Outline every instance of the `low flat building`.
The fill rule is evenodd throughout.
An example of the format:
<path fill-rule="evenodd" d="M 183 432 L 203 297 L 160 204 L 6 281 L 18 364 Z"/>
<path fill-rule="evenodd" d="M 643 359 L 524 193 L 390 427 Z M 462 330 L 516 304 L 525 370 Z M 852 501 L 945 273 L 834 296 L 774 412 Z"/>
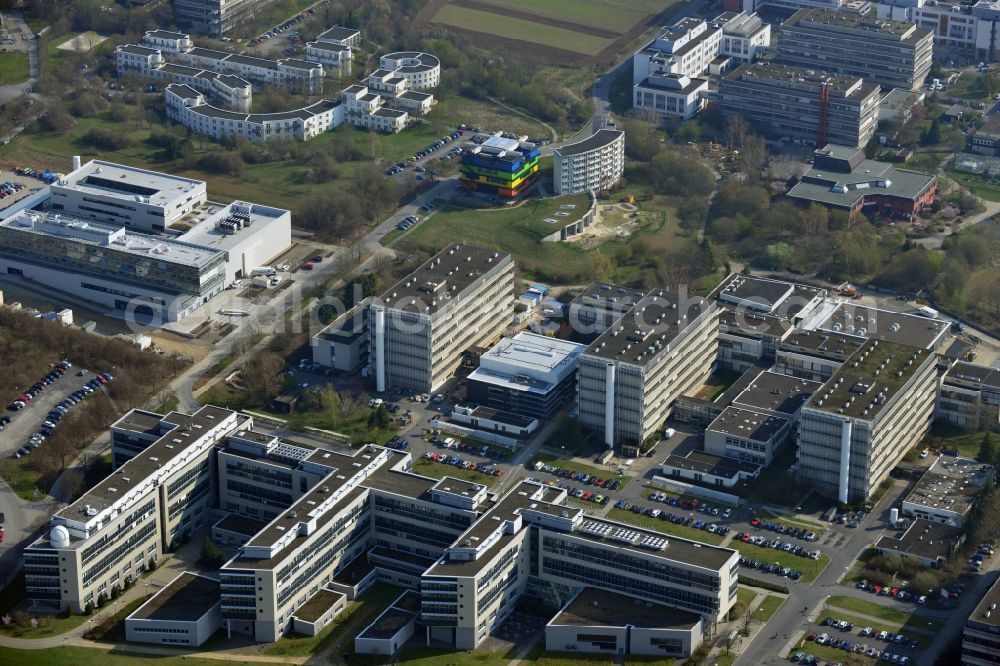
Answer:
<path fill-rule="evenodd" d="M 917 518 L 904 529 L 893 534 L 886 534 L 879 537 L 874 546 L 876 552 L 880 554 L 893 555 L 917 561 L 924 566 L 938 568 L 946 564 L 949 559 L 958 552 L 964 540 L 964 532 L 959 528 Z"/>
<path fill-rule="evenodd" d="M 392 656 L 414 635 L 420 609 L 420 596 L 411 591 L 406 591 L 356 636 L 354 640 L 355 653 Z"/>
<path fill-rule="evenodd" d="M 326 43 L 343 46 L 351 48 L 356 48 L 360 46 L 361 38 L 360 30 L 341 26 L 333 26 L 317 36 L 316 41 Z"/>
<path fill-rule="evenodd" d="M 316 636 L 338 616 L 346 607 L 348 599 L 346 594 L 330 590 L 325 588 L 321 588 L 311 596 L 307 602 L 296 610 L 293 616 L 293 631 L 298 634 L 309 636 Z"/>
<path fill-rule="evenodd" d="M 944 377 L 941 387 L 936 416 L 953 425 L 972 431 L 988 430 L 1000 433 L 1000 370 L 985 366 L 959 361 L 950 368 Z"/>
<path fill-rule="evenodd" d="M 703 451 L 691 451 L 683 456 L 671 454 L 661 463 L 661 470 L 664 476 L 669 478 L 689 480 L 701 485 L 726 488 L 731 488 L 741 483 L 749 482 L 759 477 L 764 465 L 725 455 L 717 455 Z"/>
<path fill-rule="evenodd" d="M 767 62 L 759 62 L 742 66 L 722 79 L 719 86 L 719 94 L 723 116 L 740 116 L 762 127 L 770 135 L 806 145 L 824 146 L 830 143 L 852 147 L 864 147 L 873 136 L 877 127 L 880 92 L 879 85 L 856 76 L 830 74 L 823 71 Z"/>
<path fill-rule="evenodd" d="M 637 655 L 665 657 L 678 657 L 689 654 L 701 645 L 703 638 L 702 620 L 699 615 L 670 608 L 661 604 L 649 603 L 635 597 L 593 588 L 584 588 L 572 598 L 545 627 L 545 648 L 552 652 L 594 653 L 610 655 Z"/>
<path fill-rule="evenodd" d="M 924 473 L 901 502 L 901 513 L 906 516 L 955 527 L 961 527 L 984 487 L 994 479 L 995 473 L 993 466 L 970 459 L 947 456 L 940 456 Z"/>
<path fill-rule="evenodd" d="M 333 320 L 333 321 L 310 339 L 313 362 L 340 372 L 350 373 L 368 364 L 368 354 L 370 343 L 366 312 L 373 299 L 367 298 Z"/>
<path fill-rule="evenodd" d="M 534 418 L 471 403 L 461 403 L 452 410 L 449 418 L 453 421 L 470 426 L 479 431 L 510 435 L 517 438 L 525 439 L 531 436 L 538 428 L 540 424 L 538 420 Z"/>
<path fill-rule="evenodd" d="M 961 666 L 994 666 L 1000 658 L 1000 580 L 992 584 L 966 621 L 962 635 Z"/>
<path fill-rule="evenodd" d="M 575 194 L 590 191 L 598 192 L 610 190 L 619 182 L 624 170 L 624 132 L 619 130 L 601 129 L 582 141 L 557 147 L 554 152 L 554 171 L 553 182 L 556 195 Z"/>
<path fill-rule="evenodd" d="M 863 151 L 854 147 L 835 146 L 831 144 L 815 151 L 813 165 L 786 195 L 803 206 L 821 205 L 831 209 L 846 211 L 852 219 L 860 213 L 894 219 L 913 221 L 917 215 L 932 204 L 937 191 L 936 175 L 898 168 L 891 164 L 867 159 Z"/>
<path fill-rule="evenodd" d="M 522 331 L 511 338 L 505 338 L 480 357 L 479 366 L 466 379 L 466 395 L 470 402 L 535 418 L 550 418 L 575 396 L 576 369 L 580 354 L 586 349 L 585 345 Z"/>
<path fill-rule="evenodd" d="M 782 416 L 770 415 L 748 409 L 731 406 L 724 409 L 720 415 L 709 425 L 705 432 L 705 451 L 716 456 L 726 457 L 748 462 L 758 465 L 767 466 L 782 449 L 792 430 L 792 421 Z"/>
<path fill-rule="evenodd" d="M 131 642 L 149 643 L 163 645 L 200 646 L 221 628 L 220 586 L 218 580 L 190 572 L 183 572 L 156 593 L 125 619 L 125 640 Z"/>
<path fill-rule="evenodd" d="M 969 137 L 969 150 L 974 153 L 991 156 L 1000 156 L 1000 118 L 994 115 L 986 117 L 980 127 L 974 130 Z"/>

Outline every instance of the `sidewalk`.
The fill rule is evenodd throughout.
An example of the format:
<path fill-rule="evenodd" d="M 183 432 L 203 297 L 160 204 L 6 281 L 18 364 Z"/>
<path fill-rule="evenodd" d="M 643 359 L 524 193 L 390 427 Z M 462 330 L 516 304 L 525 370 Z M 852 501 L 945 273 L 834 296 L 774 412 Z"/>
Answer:
<path fill-rule="evenodd" d="M 741 635 L 737 638 L 736 643 L 730 647 L 728 653 L 735 658 L 742 654 L 743 650 L 750 645 L 760 632 L 765 629 L 767 623 L 751 619 L 751 629 L 749 635 L 745 637 Z M 752 618 L 754 613 L 768 596 L 776 596 L 788 601 L 789 595 L 769 591 L 767 592 L 758 592 L 757 595 L 747 608 Z M 725 648 L 714 645 L 702 663 L 712 664 L 716 658 L 726 653 Z M 742 627 L 742 618 L 732 622 L 738 627 Z M 726 638 L 723 636 L 716 636 L 717 643 L 720 638 Z"/>

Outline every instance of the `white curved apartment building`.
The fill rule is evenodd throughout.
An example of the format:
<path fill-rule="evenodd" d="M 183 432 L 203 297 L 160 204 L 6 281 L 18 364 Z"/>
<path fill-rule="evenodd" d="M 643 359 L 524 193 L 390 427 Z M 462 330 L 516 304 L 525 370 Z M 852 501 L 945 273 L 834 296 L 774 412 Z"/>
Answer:
<path fill-rule="evenodd" d="M 421 52 L 394 52 L 382 56 L 380 60 L 380 69 L 389 70 L 395 74 L 409 81 L 411 90 L 419 90 L 436 87 L 440 82 L 440 60 L 436 56 Z"/>
<path fill-rule="evenodd" d="M 591 190 L 597 191 L 609 189 L 620 180 L 624 169 L 624 132 L 619 130 L 602 129 L 584 140 L 555 149 L 554 154 L 554 189 L 557 195 L 577 194 Z"/>

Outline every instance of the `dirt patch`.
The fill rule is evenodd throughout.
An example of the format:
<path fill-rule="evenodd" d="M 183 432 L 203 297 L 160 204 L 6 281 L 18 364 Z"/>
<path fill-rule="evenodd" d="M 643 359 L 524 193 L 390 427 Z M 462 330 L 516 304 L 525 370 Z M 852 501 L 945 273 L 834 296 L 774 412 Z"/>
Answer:
<path fill-rule="evenodd" d="M 100 35 L 92 31 L 82 33 L 63 42 L 57 46 L 58 49 L 80 53 L 87 53 L 95 47 L 108 39 L 108 37 Z"/>
<path fill-rule="evenodd" d="M 148 334 L 153 340 L 154 345 L 168 355 L 180 354 L 182 356 L 190 358 L 196 363 L 214 349 L 212 345 L 200 340 L 190 340 L 167 331 L 152 332 Z"/>

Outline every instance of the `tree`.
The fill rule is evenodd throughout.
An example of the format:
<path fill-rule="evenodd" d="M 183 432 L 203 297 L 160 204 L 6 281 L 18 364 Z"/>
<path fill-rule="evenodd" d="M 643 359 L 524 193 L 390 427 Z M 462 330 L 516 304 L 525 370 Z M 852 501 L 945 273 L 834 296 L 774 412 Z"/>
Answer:
<path fill-rule="evenodd" d="M 742 148 L 745 139 L 750 131 L 750 126 L 747 120 L 738 114 L 727 118 L 725 124 L 725 128 L 727 145 L 730 149 L 735 148 Z"/>
<path fill-rule="evenodd" d="M 321 407 L 326 414 L 329 420 L 329 425 L 332 426 L 338 422 L 338 418 L 340 414 L 341 401 L 339 395 L 334 388 L 332 384 L 328 384 L 320 396 L 320 401 Z"/>
<path fill-rule="evenodd" d="M 204 565 L 210 567 L 216 567 L 222 563 L 223 559 L 223 552 L 209 536 L 205 536 L 202 544 L 199 561 Z"/>
<path fill-rule="evenodd" d="M 939 119 L 935 118 L 928 129 L 923 134 L 921 138 L 921 144 L 929 146 L 939 145 L 941 141 L 941 129 Z"/>
<path fill-rule="evenodd" d="M 380 404 L 369 416 L 367 423 L 370 428 L 383 430 L 389 427 L 391 420 L 387 410 L 383 404 Z"/>
<path fill-rule="evenodd" d="M 977 454 L 976 460 L 983 463 L 990 464 L 996 464 L 998 461 L 998 452 L 996 447 L 992 440 L 989 432 L 986 432 L 982 438 L 979 450 Z"/>

